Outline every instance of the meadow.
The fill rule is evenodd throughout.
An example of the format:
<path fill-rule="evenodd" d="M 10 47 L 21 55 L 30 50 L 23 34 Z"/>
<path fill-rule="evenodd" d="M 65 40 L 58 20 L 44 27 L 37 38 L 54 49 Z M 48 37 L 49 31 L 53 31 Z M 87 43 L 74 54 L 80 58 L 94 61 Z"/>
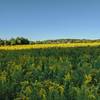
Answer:
<path fill-rule="evenodd" d="M 100 42 L 96 42 L 90 43 L 92 42 L 88 43 L 54 43 L 46 44 L 48 43 L 44 44 L 36 44 L 28 45 L 30 44 L 22 45 L 10 45 L 6 46 L 8 45 L 2 46 L 0 46 L 0 50 L 18 50 L 29 49 L 33 49 L 44 48 L 42 49 L 47 48 L 64 48 L 68 47 L 66 48 L 71 47 L 82 47 L 93 46 L 91 47 L 96 46 L 100 46 Z"/>
<path fill-rule="evenodd" d="M 100 100 L 100 43 L 69 43 L 67 44 L 45 44 L 27 45 L 7 46 L 1 46 L 0 49 L 0 100 Z"/>

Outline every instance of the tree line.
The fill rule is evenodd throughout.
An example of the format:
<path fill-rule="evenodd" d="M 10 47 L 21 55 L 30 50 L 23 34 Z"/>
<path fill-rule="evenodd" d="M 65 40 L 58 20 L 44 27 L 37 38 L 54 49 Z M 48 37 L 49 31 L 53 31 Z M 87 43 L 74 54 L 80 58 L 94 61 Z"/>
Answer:
<path fill-rule="evenodd" d="M 0 45 L 19 45 L 26 44 L 30 44 L 30 41 L 27 39 L 22 37 L 18 37 L 16 38 L 12 38 L 8 40 L 6 40 L 0 39 Z"/>
<path fill-rule="evenodd" d="M 22 37 L 18 37 L 16 38 L 12 38 L 8 40 L 6 40 L 0 39 L 0 45 L 17 45 L 30 44 L 46 44 L 59 43 L 86 43 L 90 42 L 91 43 L 96 42 L 100 42 L 100 39 L 93 40 L 85 39 L 61 39 L 51 40 L 37 41 L 30 41 L 29 39 Z"/>

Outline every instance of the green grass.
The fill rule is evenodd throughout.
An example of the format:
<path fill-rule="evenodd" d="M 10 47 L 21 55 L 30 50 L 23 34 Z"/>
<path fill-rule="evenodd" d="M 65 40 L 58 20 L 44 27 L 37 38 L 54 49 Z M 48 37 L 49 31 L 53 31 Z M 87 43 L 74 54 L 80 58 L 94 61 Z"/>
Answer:
<path fill-rule="evenodd" d="M 4 50 L 0 50 L 0 100 L 100 100 L 100 46 L 97 46 L 93 47 L 84 47 L 64 48 L 49 48 L 21 50 L 14 50 L 10 51 Z"/>

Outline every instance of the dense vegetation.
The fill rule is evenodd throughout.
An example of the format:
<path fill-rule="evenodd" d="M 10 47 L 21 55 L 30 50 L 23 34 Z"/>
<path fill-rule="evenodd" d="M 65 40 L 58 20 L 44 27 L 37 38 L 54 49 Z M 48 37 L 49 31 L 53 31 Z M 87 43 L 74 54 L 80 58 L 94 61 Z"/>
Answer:
<path fill-rule="evenodd" d="M 95 40 L 81 39 L 61 39 L 51 40 L 37 41 L 31 41 L 26 38 L 20 37 L 16 37 L 18 38 L 12 38 L 8 40 L 6 40 L 0 39 L 0 46 L 3 45 L 17 45 L 30 44 L 53 44 L 56 43 L 54 44 L 61 43 L 87 43 L 100 42 L 100 39 Z"/>
<path fill-rule="evenodd" d="M 19 45 L 26 44 L 30 44 L 30 41 L 27 39 L 22 37 L 18 37 L 16 38 L 12 38 L 8 40 L 6 40 L 0 39 L 0 46 L 3 45 Z"/>
<path fill-rule="evenodd" d="M 9 51 L 0 50 L 0 100 L 100 100 L 100 46 L 96 47 L 92 47 L 64 48 L 53 48 L 39 49 L 21 50 Z"/>
<path fill-rule="evenodd" d="M 54 40 L 50 40 L 38 41 L 32 43 L 46 44 L 44 43 L 48 44 L 49 42 L 49 44 L 56 43 L 87 43 L 100 42 L 100 39 L 93 40 L 85 39 L 58 39 Z"/>

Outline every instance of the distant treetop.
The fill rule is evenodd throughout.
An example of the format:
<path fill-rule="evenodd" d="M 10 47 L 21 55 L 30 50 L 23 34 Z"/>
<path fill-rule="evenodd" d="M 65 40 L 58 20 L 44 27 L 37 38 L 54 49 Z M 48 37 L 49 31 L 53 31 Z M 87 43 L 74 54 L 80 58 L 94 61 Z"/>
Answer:
<path fill-rule="evenodd" d="M 46 44 L 59 43 L 83 43 L 92 42 L 90 43 L 96 42 L 100 42 L 100 39 L 93 40 L 83 39 L 61 39 L 51 40 L 37 41 L 31 41 L 26 38 L 22 37 L 18 37 L 16 38 L 12 38 L 8 40 L 6 40 L 0 39 L 0 45 L 19 45 L 32 44 Z"/>

